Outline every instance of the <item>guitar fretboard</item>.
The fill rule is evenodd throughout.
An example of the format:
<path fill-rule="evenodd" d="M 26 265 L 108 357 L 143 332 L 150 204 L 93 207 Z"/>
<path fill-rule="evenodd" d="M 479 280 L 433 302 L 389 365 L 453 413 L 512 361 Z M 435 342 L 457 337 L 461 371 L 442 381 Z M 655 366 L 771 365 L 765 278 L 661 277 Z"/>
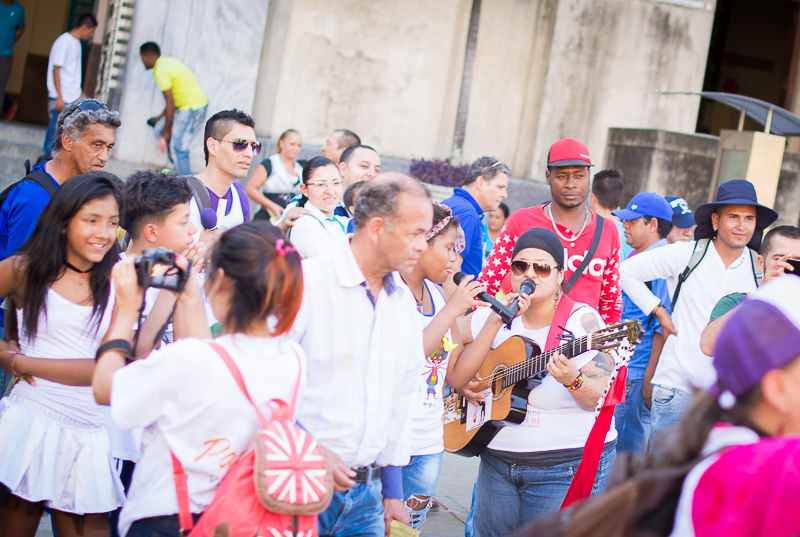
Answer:
<path fill-rule="evenodd" d="M 551 357 L 556 353 L 563 353 L 568 359 L 590 350 L 590 336 L 587 335 L 545 352 L 506 369 L 503 375 L 503 382 L 504 386 L 511 386 L 525 379 L 537 378 L 547 371 L 547 364 Z"/>

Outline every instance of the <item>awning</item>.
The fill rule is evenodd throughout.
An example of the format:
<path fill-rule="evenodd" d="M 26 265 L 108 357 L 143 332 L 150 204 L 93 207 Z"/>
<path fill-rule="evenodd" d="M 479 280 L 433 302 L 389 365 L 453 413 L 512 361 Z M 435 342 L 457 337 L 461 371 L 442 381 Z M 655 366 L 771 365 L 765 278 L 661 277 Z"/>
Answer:
<path fill-rule="evenodd" d="M 769 133 L 784 136 L 800 136 L 800 117 L 783 108 L 761 100 L 745 96 L 720 92 L 662 92 L 662 94 L 698 95 L 727 105 L 737 110 L 742 111 L 749 117 L 765 127 L 769 121 Z"/>

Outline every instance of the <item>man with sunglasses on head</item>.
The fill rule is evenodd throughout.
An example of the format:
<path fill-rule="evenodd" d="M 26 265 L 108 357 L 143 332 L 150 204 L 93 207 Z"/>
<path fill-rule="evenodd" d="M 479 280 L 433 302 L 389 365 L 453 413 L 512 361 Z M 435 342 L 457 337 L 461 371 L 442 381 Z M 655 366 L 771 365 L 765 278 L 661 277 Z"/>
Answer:
<path fill-rule="evenodd" d="M 73 177 L 92 171 L 102 171 L 110 155 L 115 142 L 115 131 L 121 124 L 118 112 L 109 110 L 106 105 L 95 100 L 80 98 L 65 106 L 58 118 L 55 130 L 55 139 L 51 152 L 53 158 L 37 164 L 22 180 L 11 186 L 0 208 L 0 259 L 4 259 L 16 253 L 32 234 L 42 212 L 59 186 Z M 0 311 L 0 337 L 6 338 L 3 316 Z"/>
<path fill-rule="evenodd" d="M 205 170 L 199 174 L 187 176 L 195 193 L 195 199 L 191 206 L 190 218 L 196 229 L 195 240 L 201 240 L 210 248 L 224 231 L 250 220 L 250 205 L 244 188 L 237 180 L 246 177 L 254 157 L 258 155 L 261 149 L 261 143 L 257 141 L 254 128 L 255 124 L 251 116 L 237 109 L 216 112 L 206 123 L 204 137 Z M 217 213 L 213 223 L 201 218 L 201 213 L 206 207 Z"/>
<path fill-rule="evenodd" d="M 480 272 L 485 257 L 483 236 L 486 225 L 484 221 L 484 213 L 496 210 L 502 201 L 507 198 L 507 188 L 510 170 L 506 165 L 496 158 L 484 156 L 479 158 L 470 165 L 461 188 L 455 188 L 453 196 L 443 201 L 443 204 L 451 208 L 464 232 L 466 245 L 459 257 L 461 261 L 460 271 L 477 277 Z"/>
<path fill-rule="evenodd" d="M 586 205 L 590 187 L 589 167 L 593 166 L 587 147 L 576 139 L 563 139 L 553 144 L 548 153 L 546 181 L 550 188 L 551 203 L 517 210 L 507 220 L 478 279 L 487 284 L 487 293 L 496 294 L 501 288 L 507 293 L 510 289 L 509 266 L 513 249 L 518 237 L 534 226 L 552 230 L 559 236 L 566 252 L 564 292 L 574 300 L 587 304 L 597 309 L 605 322 L 610 324 L 619 322 L 621 313 L 621 298 L 619 282 L 619 260 L 620 240 L 618 231 L 612 222 L 606 222 Z"/>
<path fill-rule="evenodd" d="M 191 173 L 189 150 L 193 136 L 199 129 L 205 119 L 209 101 L 195 76 L 187 66 L 175 59 L 161 55 L 159 46 L 153 42 L 146 42 L 140 46 L 140 56 L 146 70 L 152 69 L 153 75 L 166 101 L 165 108 L 161 114 L 148 120 L 149 124 L 162 132 L 158 144 L 159 151 L 171 154 L 177 175 L 187 175 Z"/>

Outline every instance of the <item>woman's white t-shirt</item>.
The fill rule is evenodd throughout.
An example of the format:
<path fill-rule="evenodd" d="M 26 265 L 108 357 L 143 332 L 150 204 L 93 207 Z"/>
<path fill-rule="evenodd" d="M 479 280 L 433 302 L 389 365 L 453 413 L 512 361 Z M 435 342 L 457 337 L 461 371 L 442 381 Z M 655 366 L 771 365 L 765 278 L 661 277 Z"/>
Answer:
<path fill-rule="evenodd" d="M 488 446 L 492 450 L 522 453 L 527 453 L 566 449 L 583 448 L 595 421 L 595 412 L 581 409 L 568 389 L 548 374 L 539 386 L 529 393 L 526 419 L 520 425 L 509 425 L 501 429 Z M 493 342 L 492 349 L 496 348 L 512 336 L 523 336 L 535 342 L 544 350 L 550 327 L 535 330 L 525 329 L 521 316 L 512 320 L 511 329 L 501 328 Z M 585 304 L 577 303 L 566 323 L 566 328 L 579 338 L 587 334 L 580 320 L 585 315 L 593 316 L 601 328 L 606 325 L 597 311 Z M 476 338 L 492 311 L 487 307 L 480 307 L 472 314 L 471 329 Z M 596 357 L 597 351 L 590 351 L 572 358 L 579 370 Z M 614 440 L 617 434 L 613 421 L 606 438 L 606 442 Z"/>
<path fill-rule="evenodd" d="M 442 417 L 444 409 L 443 402 L 443 390 L 450 354 L 453 349 L 451 330 L 448 330 L 442 341 L 431 355 L 426 358 L 419 376 L 417 395 L 418 399 L 412 417 L 412 432 L 411 455 L 414 456 L 440 453 L 444 450 Z M 427 280 L 423 280 L 434 306 L 434 312 L 430 315 L 418 313 L 424 330 L 433 319 L 445 306 L 446 302 L 437 286 Z"/>
<path fill-rule="evenodd" d="M 142 443 L 142 451 L 119 522 L 120 535 L 125 535 L 134 521 L 150 517 L 178 514 L 170 451 L 179 459 L 186 473 L 191 512 L 200 514 L 211 503 L 218 485 L 232 463 L 251 448 L 253 438 L 258 428 L 258 418 L 222 359 L 207 342 L 196 339 L 181 339 L 119 370 L 114 374 L 111 395 L 111 413 L 116 424 L 123 429 L 146 427 Z M 274 398 L 280 398 L 291 404 L 299 376 L 301 393 L 305 377 L 305 357 L 300 347 L 286 338 L 257 338 L 235 333 L 215 339 L 229 353 L 240 370 L 252 398 L 268 418 L 267 402 Z"/>
<path fill-rule="evenodd" d="M 280 155 L 276 153 L 268 157 L 271 164 L 271 173 L 265 181 L 262 187 L 262 192 L 266 194 L 271 193 L 281 194 L 285 193 L 300 194 L 299 183 L 300 185 L 303 169 L 296 160 L 292 171 L 294 176 L 288 171 Z"/>
<path fill-rule="evenodd" d="M 347 239 L 346 229 L 349 219 L 336 216 L 328 217 L 308 200 L 304 207 L 309 213 L 298 218 L 288 232 L 287 237 L 302 257 L 306 259 L 330 253 L 336 250 L 339 242 Z"/>

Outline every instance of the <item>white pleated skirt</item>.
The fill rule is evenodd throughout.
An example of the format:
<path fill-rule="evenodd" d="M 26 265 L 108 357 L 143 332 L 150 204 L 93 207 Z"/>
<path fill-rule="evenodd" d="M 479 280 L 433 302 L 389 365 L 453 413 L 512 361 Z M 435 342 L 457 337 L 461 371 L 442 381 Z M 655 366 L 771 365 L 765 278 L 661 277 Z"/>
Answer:
<path fill-rule="evenodd" d="M 116 509 L 124 503 L 124 490 L 113 464 L 108 436 L 104 428 L 79 422 L 37 402 L 12 393 L 0 401 L 0 482 L 10 489 L 11 493 L 30 502 L 45 502 L 46 507 L 75 514 L 104 513 Z"/>

